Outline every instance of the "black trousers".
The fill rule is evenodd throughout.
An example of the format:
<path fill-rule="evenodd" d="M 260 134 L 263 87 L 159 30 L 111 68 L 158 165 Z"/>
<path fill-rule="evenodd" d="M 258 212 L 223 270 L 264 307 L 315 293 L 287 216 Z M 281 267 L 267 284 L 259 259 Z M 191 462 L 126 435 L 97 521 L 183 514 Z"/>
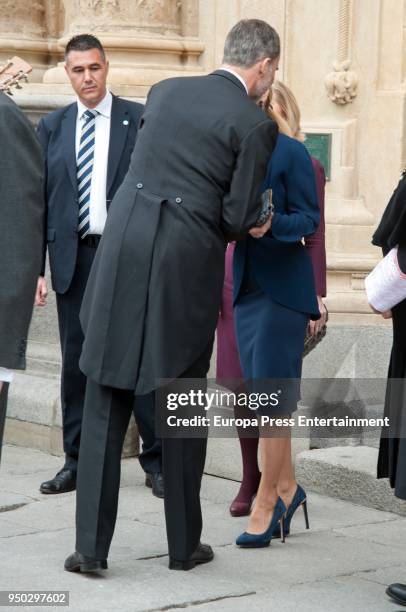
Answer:
<path fill-rule="evenodd" d="M 2 389 L 0 393 L 0 463 L 1 461 L 1 455 L 3 442 L 3 438 L 5 425 L 6 414 L 7 404 L 8 389 L 9 383 L 3 383 Z"/>
<path fill-rule="evenodd" d="M 65 456 L 65 468 L 77 471 L 86 385 L 86 378 L 79 368 L 79 360 L 84 339 L 79 319 L 79 312 L 96 249 L 79 243 L 78 249 L 77 262 L 72 282 L 67 292 L 63 294 L 56 294 L 56 298 L 62 357 L 61 390 L 62 419 L 63 429 L 63 441 Z M 151 408 L 154 404 L 153 396 L 140 396 L 135 399 L 134 414 L 143 443 L 143 451 L 140 456 L 141 465 L 146 472 L 156 472 L 161 471 L 162 455 L 161 441 L 155 436 L 154 412 Z"/>
<path fill-rule="evenodd" d="M 115 527 L 119 494 L 121 453 L 125 434 L 133 406 L 133 392 L 106 387 L 89 380 L 87 386 L 78 471 L 76 521 L 76 550 L 85 555 L 99 559 L 107 558 Z M 206 454 L 207 438 L 163 438 L 163 471 L 165 487 L 165 514 L 170 558 L 181 561 L 187 560 L 199 544 L 202 527 L 202 518 L 200 500 L 200 490 Z M 205 388 L 212 347 L 212 341 L 206 351 L 197 362 L 183 374 L 181 378 L 196 378 L 203 379 L 201 387 Z"/>

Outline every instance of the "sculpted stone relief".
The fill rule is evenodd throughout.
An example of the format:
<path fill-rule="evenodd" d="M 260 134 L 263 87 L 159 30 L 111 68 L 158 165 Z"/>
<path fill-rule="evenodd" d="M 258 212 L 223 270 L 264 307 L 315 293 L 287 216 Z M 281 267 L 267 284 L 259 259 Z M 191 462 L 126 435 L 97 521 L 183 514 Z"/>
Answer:
<path fill-rule="evenodd" d="M 357 94 L 358 79 L 356 73 L 349 70 L 351 62 L 348 60 L 343 62 L 335 62 L 333 66 L 334 72 L 329 73 L 326 77 L 325 84 L 328 96 L 332 102 L 340 105 L 344 105 L 353 101 Z"/>
<path fill-rule="evenodd" d="M 2 15 L 0 21 L 0 34 L 9 34 L 15 37 L 15 33 L 27 38 L 34 37 L 41 37 L 45 36 L 45 9 L 43 0 L 36 0 L 30 3 L 28 11 L 26 0 L 2 0 L 1 5 Z"/>
<path fill-rule="evenodd" d="M 102 14 L 107 16 L 113 14 L 119 7 L 119 0 L 86 0 L 85 5 L 89 10 L 90 14 L 94 16 L 97 16 Z"/>
<path fill-rule="evenodd" d="M 350 70 L 351 62 L 350 56 L 351 46 L 351 18 L 353 6 L 352 0 L 340 0 L 338 15 L 338 37 L 337 60 L 333 65 L 334 71 L 330 73 L 326 76 L 325 83 L 327 94 L 330 100 L 339 105 L 345 105 L 353 101 L 357 94 L 358 79 L 356 73 Z"/>
<path fill-rule="evenodd" d="M 119 25 L 122 30 L 127 30 L 131 27 L 150 29 L 175 30 L 180 30 L 181 26 L 182 6 L 182 0 L 64 0 L 66 15 L 66 27 L 76 27 L 80 22 L 81 30 L 86 23 L 89 29 L 99 29 L 108 30 L 110 24 L 115 30 Z"/>

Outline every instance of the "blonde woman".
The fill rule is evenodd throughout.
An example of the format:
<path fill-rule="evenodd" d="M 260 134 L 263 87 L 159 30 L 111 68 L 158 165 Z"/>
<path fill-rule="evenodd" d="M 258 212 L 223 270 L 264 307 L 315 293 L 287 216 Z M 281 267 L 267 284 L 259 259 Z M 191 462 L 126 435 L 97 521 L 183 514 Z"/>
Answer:
<path fill-rule="evenodd" d="M 310 321 L 310 332 L 315 333 L 324 325 L 327 312 L 323 300 L 326 295 L 326 260 L 325 237 L 325 217 L 324 213 L 325 203 L 325 186 L 326 180 L 323 165 L 315 158 L 311 156 L 316 181 L 317 197 L 320 210 L 320 222 L 317 230 L 313 235 L 305 237 L 305 246 L 312 262 L 316 285 L 317 297 L 321 318 L 317 321 Z M 296 99 L 291 90 L 282 81 L 276 81 L 273 85 L 270 93 L 266 98 L 264 109 L 275 119 L 281 132 L 302 142 L 304 141 L 304 135 L 301 130 L 301 119 L 300 110 Z"/>
<path fill-rule="evenodd" d="M 292 93 L 282 83 L 276 83 L 272 91 L 272 109 L 269 95 L 261 101 L 264 109 L 278 122 L 280 135 L 268 172 L 267 184 L 274 192 L 276 211 L 270 235 L 258 241 L 246 241 L 237 247 L 234 268 L 234 295 L 236 307 L 237 337 L 245 379 L 269 379 L 277 377 L 300 379 L 304 337 L 307 326 L 313 334 L 323 322 L 324 306 L 321 299 L 325 292 L 324 214 L 320 214 L 321 222 L 316 232 L 320 208 L 324 207 L 324 172 L 319 162 L 310 159 L 303 145 L 293 140 L 302 141 L 299 110 Z M 286 511 L 284 535 L 289 534 L 291 517 L 300 504 L 306 509 L 306 493 L 295 481 L 291 458 L 290 437 L 261 439 L 262 478 L 257 463 L 258 439 L 240 437 L 243 463 L 243 479 L 239 493 L 229 509 L 233 517 L 250 514 L 253 498 L 257 494 L 248 529 L 236 542 L 243 546 L 264 546 L 280 532 L 274 528 L 280 526 L 278 518 L 284 507 Z M 239 371 L 232 372 L 219 351 L 218 356 L 218 371 L 230 378 L 241 377 Z M 279 408 L 279 416 L 292 413 L 296 409 L 294 396 L 289 403 Z M 223 343 L 222 336 L 231 330 L 224 330 L 224 321 L 220 320 L 218 329 L 220 350 Z M 231 275 L 231 258 L 227 257 L 226 274 Z M 230 323 L 230 313 L 222 313 L 226 318 Z M 305 248 L 300 244 L 303 236 L 306 244 Z M 298 277 L 302 281 L 298 290 Z M 298 209 L 292 210 L 298 202 Z M 252 340 L 256 333 L 258 340 Z"/>

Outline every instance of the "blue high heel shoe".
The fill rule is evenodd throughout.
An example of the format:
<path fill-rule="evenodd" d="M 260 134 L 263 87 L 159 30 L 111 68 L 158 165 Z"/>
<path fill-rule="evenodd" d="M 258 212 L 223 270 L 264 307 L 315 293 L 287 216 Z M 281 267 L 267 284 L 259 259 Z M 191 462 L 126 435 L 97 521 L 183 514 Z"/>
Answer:
<path fill-rule="evenodd" d="M 290 526 L 292 518 L 296 510 L 301 506 L 302 506 L 304 514 L 306 529 L 309 529 L 309 523 L 307 505 L 307 498 L 306 493 L 302 487 L 298 484 L 295 494 L 291 503 L 286 513 L 284 520 L 284 536 L 288 536 L 290 533 Z M 275 538 L 280 538 L 279 530 L 276 526 L 273 536 Z"/>
<path fill-rule="evenodd" d="M 241 547 L 248 548 L 260 548 L 269 546 L 274 533 L 279 523 L 280 531 L 280 536 L 283 542 L 285 541 L 284 532 L 284 516 L 286 512 L 286 507 L 280 497 L 279 497 L 275 506 L 270 524 L 266 531 L 260 534 L 251 534 L 247 532 L 242 533 L 236 540 L 236 544 Z"/>

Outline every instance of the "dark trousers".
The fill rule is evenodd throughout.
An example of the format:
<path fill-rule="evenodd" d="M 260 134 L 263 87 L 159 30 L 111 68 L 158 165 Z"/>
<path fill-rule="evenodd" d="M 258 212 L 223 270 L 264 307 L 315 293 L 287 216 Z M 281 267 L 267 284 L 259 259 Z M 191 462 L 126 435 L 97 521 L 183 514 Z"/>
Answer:
<path fill-rule="evenodd" d="M 86 378 L 79 368 L 79 360 L 84 340 L 79 318 L 80 308 L 96 249 L 85 245 L 79 244 L 78 249 L 77 262 L 72 282 L 67 292 L 63 294 L 56 294 L 56 298 L 62 357 L 61 392 L 63 435 L 66 468 L 76 471 L 78 462 L 86 384 Z M 160 440 L 155 437 L 154 411 L 150 409 L 155 404 L 152 396 L 141 396 L 135 400 L 134 414 L 143 443 L 143 451 L 139 458 L 143 469 L 147 472 L 154 472 L 161 471 L 161 460 L 162 450 Z"/>
<path fill-rule="evenodd" d="M 4 432 L 6 415 L 7 403 L 8 389 L 9 383 L 3 383 L 2 389 L 0 393 L 0 463 L 1 461 L 1 456 Z"/>
<path fill-rule="evenodd" d="M 100 559 L 107 558 L 115 526 L 119 494 L 121 453 L 125 434 L 133 405 L 133 392 L 106 387 L 89 380 L 87 386 L 77 484 L 76 532 L 76 550 L 85 555 Z M 202 527 L 202 518 L 200 502 L 200 490 L 206 452 L 207 438 L 164 438 L 162 439 L 163 455 L 163 471 L 165 487 L 165 514 L 170 558 L 182 561 L 188 559 L 199 544 Z M 209 347 L 197 362 L 183 374 L 182 378 L 195 378 L 204 379 L 201 388 L 206 386 L 205 378 L 209 367 L 212 346 L 211 342 Z"/>

